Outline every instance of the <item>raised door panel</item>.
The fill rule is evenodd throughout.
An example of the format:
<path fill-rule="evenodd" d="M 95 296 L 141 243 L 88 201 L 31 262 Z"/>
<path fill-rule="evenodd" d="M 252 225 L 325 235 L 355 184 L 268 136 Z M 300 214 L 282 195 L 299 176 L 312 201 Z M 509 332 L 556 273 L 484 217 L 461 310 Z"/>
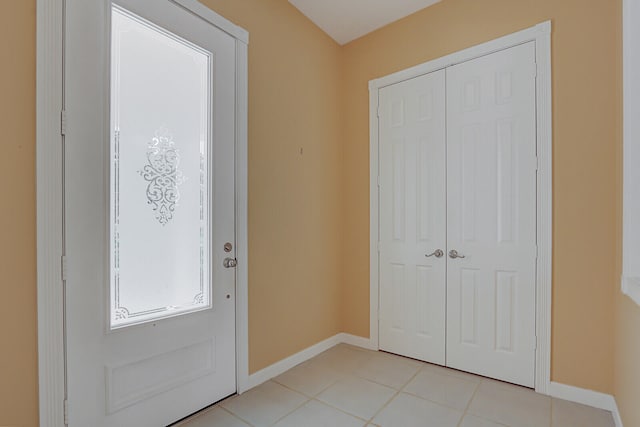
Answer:
<path fill-rule="evenodd" d="M 447 366 L 527 386 L 534 386 L 535 348 L 536 187 L 535 46 L 533 42 L 447 68 L 447 174 L 448 250 L 457 250 L 464 258 L 448 258 L 447 333 Z"/>
<path fill-rule="evenodd" d="M 443 70 L 381 89 L 379 93 L 380 122 L 380 298 L 379 337 L 381 349 L 434 363 L 444 364 L 445 336 L 445 285 L 446 261 L 444 257 L 428 256 L 438 249 L 444 251 L 446 238 L 445 153 L 445 86 Z"/>

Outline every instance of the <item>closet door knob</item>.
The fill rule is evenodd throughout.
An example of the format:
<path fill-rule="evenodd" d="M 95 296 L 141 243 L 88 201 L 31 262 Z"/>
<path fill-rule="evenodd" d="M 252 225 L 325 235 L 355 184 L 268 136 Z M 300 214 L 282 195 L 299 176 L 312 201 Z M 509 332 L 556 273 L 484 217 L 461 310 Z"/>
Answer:
<path fill-rule="evenodd" d="M 465 256 L 458 253 L 457 250 L 451 250 L 449 253 L 449 257 L 453 259 L 460 258 L 465 258 Z"/>
<path fill-rule="evenodd" d="M 433 252 L 434 253 L 429 254 L 426 254 L 425 257 L 430 257 L 434 256 L 437 258 L 441 258 L 444 254 L 444 252 L 440 249 L 438 249 Z"/>

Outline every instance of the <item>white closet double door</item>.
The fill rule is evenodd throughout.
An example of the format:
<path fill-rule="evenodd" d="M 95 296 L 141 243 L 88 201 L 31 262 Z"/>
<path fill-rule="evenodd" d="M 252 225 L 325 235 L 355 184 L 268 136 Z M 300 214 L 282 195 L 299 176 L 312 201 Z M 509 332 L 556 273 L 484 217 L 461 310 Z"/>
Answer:
<path fill-rule="evenodd" d="M 383 88 L 379 93 L 379 145 L 380 283 L 379 339 L 380 349 L 530 387 L 534 386 L 535 354 L 536 213 L 536 151 L 535 44 L 528 43 Z"/>

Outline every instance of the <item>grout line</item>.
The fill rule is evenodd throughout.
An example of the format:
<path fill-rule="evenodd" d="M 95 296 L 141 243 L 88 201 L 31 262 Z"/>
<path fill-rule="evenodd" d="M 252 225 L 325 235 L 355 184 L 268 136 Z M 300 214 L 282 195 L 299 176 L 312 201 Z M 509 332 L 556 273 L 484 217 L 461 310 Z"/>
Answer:
<path fill-rule="evenodd" d="M 307 399 L 301 404 L 297 406 L 296 407 L 279 418 L 269 425 L 272 426 L 276 424 L 280 421 L 293 413 L 304 406 L 312 400 L 313 399 Z"/>
<path fill-rule="evenodd" d="M 402 393 L 409 383 L 411 383 L 422 371 L 422 366 L 404 385 L 400 390 Z"/>
<path fill-rule="evenodd" d="M 294 392 L 302 395 L 306 397 L 310 400 L 314 399 L 336 383 L 342 380 L 346 376 L 339 372 L 334 370 L 330 370 L 337 375 L 337 378 L 314 395 L 296 389 L 288 385 L 279 382 L 274 379 L 270 380 Z"/>
<path fill-rule="evenodd" d="M 337 378 L 328 385 L 327 386 L 323 388 L 314 396 L 313 397 L 314 399 L 323 393 L 331 387 L 341 381 L 348 376 L 341 373 L 334 371 L 337 372 L 338 378 Z"/>
<path fill-rule="evenodd" d="M 280 421 L 299 409 L 305 405 L 313 399 L 311 398 L 306 395 L 299 392 L 279 383 L 272 381 L 273 382 L 288 390 L 300 395 L 306 399 L 300 404 L 270 424 L 270 426 L 272 426 L 276 424 Z"/>
<path fill-rule="evenodd" d="M 476 383 L 475 386 L 474 390 L 471 397 L 468 402 L 464 410 L 461 418 L 458 424 L 458 427 L 460 427 L 461 426 L 464 419 L 468 415 L 468 410 L 478 391 L 481 383 Z"/>
<path fill-rule="evenodd" d="M 254 425 L 237 414 L 228 409 L 221 406 L 219 407 L 221 408 L 233 416 L 237 418 L 251 427 L 254 427 Z"/>
<path fill-rule="evenodd" d="M 365 422 L 365 425 L 370 422 L 366 419 L 335 406 L 328 402 L 322 400 L 317 397 L 322 393 L 320 393 L 311 400 L 315 401 L 352 417 Z M 363 378 L 357 377 L 352 373 L 348 373 L 342 378 L 336 382 L 336 383 L 350 376 L 352 377 L 369 381 Z M 395 389 L 391 388 L 393 390 L 396 391 Z M 331 387 L 330 385 L 327 389 Z M 386 386 L 384 387 L 390 388 Z"/>
<path fill-rule="evenodd" d="M 377 415 L 379 415 L 382 411 L 388 407 L 388 406 L 401 392 L 394 389 L 395 393 L 379 410 L 375 412 L 373 416 L 367 421 L 367 424 L 371 424 Z"/>
<path fill-rule="evenodd" d="M 232 417 L 236 418 L 242 422 L 243 422 L 250 426 L 250 427 L 254 427 L 253 424 L 250 423 L 237 415 L 229 410 L 221 406 L 219 406 L 220 409 L 226 412 L 232 416 Z M 217 404 L 216 407 L 218 407 Z"/>
<path fill-rule="evenodd" d="M 388 384 L 379 381 L 375 379 L 373 379 L 366 377 L 361 374 L 358 374 L 354 372 L 351 374 L 357 378 L 363 379 L 385 387 L 390 388 L 396 391 L 402 391 L 415 376 L 416 375 L 420 372 L 419 368 L 418 371 L 414 374 L 405 382 L 399 387 L 397 388 Z"/>
<path fill-rule="evenodd" d="M 421 369 L 418 369 L 402 388 L 400 390 L 396 390 L 396 392 L 378 411 L 367 421 L 367 425 L 369 424 L 373 424 L 373 421 L 377 415 L 379 415 L 383 410 L 387 408 L 390 403 L 400 394 L 406 385 L 410 383 L 421 371 Z"/>
<path fill-rule="evenodd" d="M 318 403 L 329 407 L 330 408 L 357 419 L 361 421 L 364 421 L 366 425 L 368 422 L 367 420 L 361 417 L 348 412 L 340 408 L 336 407 L 329 403 L 318 399 L 312 399 L 312 400 Z"/>
<path fill-rule="evenodd" d="M 428 368 L 429 365 L 425 365 L 405 384 L 401 390 L 401 392 L 428 402 L 463 413 L 463 418 L 478 389 L 481 382 L 477 382 L 470 379 L 462 378 L 460 376 L 450 375 L 437 371 L 433 371 Z M 446 378 L 453 379 L 474 385 L 473 393 L 464 410 L 449 405 L 441 402 L 436 401 L 406 390 L 407 385 L 422 372 L 424 372 L 429 375 L 433 375 Z"/>

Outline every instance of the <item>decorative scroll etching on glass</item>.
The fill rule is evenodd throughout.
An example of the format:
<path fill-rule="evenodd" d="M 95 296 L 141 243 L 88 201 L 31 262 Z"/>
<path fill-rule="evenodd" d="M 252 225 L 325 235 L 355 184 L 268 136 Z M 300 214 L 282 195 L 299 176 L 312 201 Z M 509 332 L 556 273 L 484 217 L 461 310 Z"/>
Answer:
<path fill-rule="evenodd" d="M 139 173 L 148 183 L 146 191 L 147 202 L 156 213 L 156 218 L 160 224 L 165 225 L 173 218 L 174 212 L 180 198 L 179 187 L 186 179 L 179 168 L 180 156 L 179 151 L 166 127 L 161 127 L 148 144 L 147 155 L 147 163 Z"/>
<path fill-rule="evenodd" d="M 211 304 L 210 253 L 210 158 L 209 147 L 212 87 L 212 54 L 114 5 L 112 11 L 111 116 L 110 271 L 110 328 L 114 329 L 209 308 Z"/>

